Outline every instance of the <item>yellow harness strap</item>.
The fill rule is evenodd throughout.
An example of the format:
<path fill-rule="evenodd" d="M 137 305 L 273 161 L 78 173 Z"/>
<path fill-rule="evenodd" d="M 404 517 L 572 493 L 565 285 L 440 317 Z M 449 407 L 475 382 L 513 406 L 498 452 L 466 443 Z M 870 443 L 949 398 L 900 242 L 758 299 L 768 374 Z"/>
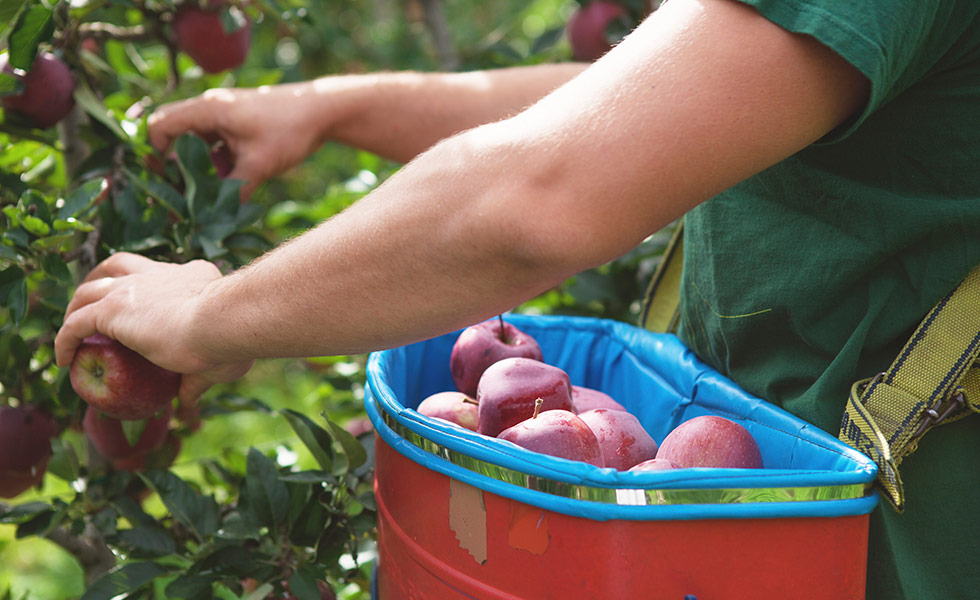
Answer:
<path fill-rule="evenodd" d="M 914 452 L 921 437 L 930 429 L 980 410 L 980 370 L 974 363 L 980 353 L 980 267 L 977 267 L 928 313 L 890 367 L 875 377 L 856 382 L 852 387 L 842 420 L 839 438 L 873 459 L 879 468 L 878 485 L 886 499 L 900 513 L 904 508 L 904 493 L 898 466 L 905 457 Z"/>
<path fill-rule="evenodd" d="M 645 295 L 639 319 L 640 326 L 648 330 L 659 333 L 676 332 L 679 319 L 679 311 L 680 293 L 683 264 L 683 218 L 677 224 L 672 236 L 663 254 L 661 262 L 654 273 Z"/>

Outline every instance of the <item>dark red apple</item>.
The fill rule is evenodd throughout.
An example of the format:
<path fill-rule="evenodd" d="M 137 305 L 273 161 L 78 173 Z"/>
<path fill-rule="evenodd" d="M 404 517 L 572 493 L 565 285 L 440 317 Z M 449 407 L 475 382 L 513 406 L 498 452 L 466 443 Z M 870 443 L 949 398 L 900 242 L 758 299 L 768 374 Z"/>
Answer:
<path fill-rule="evenodd" d="M 572 388 L 572 400 L 574 407 L 574 412 L 579 413 L 598 408 L 604 408 L 623 411 L 627 409 L 610 396 L 601 391 L 586 387 L 573 385 Z"/>
<path fill-rule="evenodd" d="M 76 80 L 67 65 L 51 53 L 43 52 L 37 55 L 30 70 L 24 75 L 16 74 L 9 64 L 8 54 L 0 55 L 0 70 L 18 77 L 23 82 L 23 90 L 18 94 L 5 96 L 1 99 L 4 109 L 21 115 L 36 128 L 45 129 L 52 127 L 69 113 L 75 104 L 73 94 L 76 84 Z"/>
<path fill-rule="evenodd" d="M 643 471 L 668 470 L 681 468 L 678 464 L 670 460 L 661 458 L 653 458 L 639 463 L 628 469 L 631 472 Z"/>
<path fill-rule="evenodd" d="M 502 431 L 497 437 L 511 442 L 532 451 L 562 458 L 584 462 L 600 467 L 605 466 L 602 449 L 592 429 L 580 418 L 570 411 L 558 409 L 541 412 L 535 411 L 531 417 Z"/>
<path fill-rule="evenodd" d="M 217 73 L 240 66 L 248 55 L 251 39 L 250 25 L 246 16 L 236 6 L 229 9 L 241 16 L 242 24 L 235 31 L 226 32 L 221 19 L 221 11 L 225 9 L 225 2 L 215 2 L 206 8 L 191 4 L 184 4 L 177 10 L 173 22 L 173 30 L 177 47 L 189 56 L 207 73 Z"/>
<path fill-rule="evenodd" d="M 575 60 L 591 62 L 601 57 L 613 46 L 607 31 L 610 24 L 615 20 L 625 16 L 626 12 L 623 6 L 609 0 L 593 0 L 575 10 L 569 20 L 567 27 L 567 32 Z"/>
<path fill-rule="evenodd" d="M 123 420 L 138 420 L 148 418 L 159 412 L 176 396 L 180 382 L 180 375 L 155 365 L 136 352 L 101 334 L 96 334 L 85 339 L 76 351 L 70 370 L 71 385 L 81 398 L 107 415 Z"/>
<path fill-rule="evenodd" d="M 105 458 L 111 461 L 116 468 L 130 470 L 142 467 L 144 458 L 148 453 L 161 448 L 167 438 L 169 421 L 172 413 L 172 407 L 168 405 L 160 414 L 147 419 L 146 425 L 135 445 L 131 444 L 125 435 L 122 421 L 100 413 L 98 409 L 89 405 L 83 419 L 83 430 L 98 452 Z"/>
<path fill-rule="evenodd" d="M 0 498 L 13 498 L 30 488 L 39 485 L 42 480 L 52 453 L 50 440 L 58 434 L 56 424 L 46 412 L 34 406 L 0 406 Z"/>
<path fill-rule="evenodd" d="M 695 417 L 682 423 L 668 434 L 661 444 L 656 457 L 673 461 L 683 468 L 700 467 L 729 468 L 763 468 L 763 461 L 758 444 L 749 431 L 741 425 L 731 420 L 718 416 L 707 415 Z"/>
<path fill-rule="evenodd" d="M 462 331 L 453 346 L 450 358 L 450 371 L 457 390 L 473 397 L 476 393 L 477 385 L 484 371 L 492 364 L 504 358 L 523 357 L 543 361 L 542 353 L 539 345 L 533 337 L 498 317 L 468 327 Z"/>
<path fill-rule="evenodd" d="M 448 391 L 435 393 L 427 397 L 419 404 L 417 411 L 421 414 L 431 417 L 441 419 L 473 431 L 478 431 L 478 407 L 476 401 L 469 396 L 460 392 Z"/>
<path fill-rule="evenodd" d="M 601 408 L 584 411 L 578 415 L 593 431 L 603 451 L 605 466 L 620 470 L 626 470 L 643 461 L 655 458 L 658 448 L 657 444 L 633 414 L 625 411 Z"/>
<path fill-rule="evenodd" d="M 478 404 L 478 431 L 483 434 L 496 437 L 503 430 L 531 417 L 534 413 L 536 399 L 542 399 L 541 411 L 560 410 L 572 411 L 571 386 L 567 373 L 558 367 L 530 358 L 514 357 L 500 360 L 488 367 L 479 381 L 476 396 Z"/>

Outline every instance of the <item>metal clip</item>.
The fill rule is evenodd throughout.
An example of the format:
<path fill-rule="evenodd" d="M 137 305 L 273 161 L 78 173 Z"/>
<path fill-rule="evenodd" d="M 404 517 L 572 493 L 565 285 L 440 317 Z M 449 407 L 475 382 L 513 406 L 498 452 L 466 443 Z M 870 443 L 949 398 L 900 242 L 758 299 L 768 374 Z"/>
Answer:
<path fill-rule="evenodd" d="M 886 374 L 886 372 L 882 371 L 873 376 L 870 380 L 861 386 L 861 394 L 863 395 L 867 388 L 876 384 L 882 381 Z"/>
<path fill-rule="evenodd" d="M 926 409 L 924 418 L 916 430 L 912 437 L 914 439 L 920 437 L 930 428 L 940 424 L 956 411 L 965 408 L 967 404 L 965 394 L 960 387 L 955 394 L 948 395 L 934 408 Z M 938 412 L 936 408 L 943 408 L 942 413 Z"/>

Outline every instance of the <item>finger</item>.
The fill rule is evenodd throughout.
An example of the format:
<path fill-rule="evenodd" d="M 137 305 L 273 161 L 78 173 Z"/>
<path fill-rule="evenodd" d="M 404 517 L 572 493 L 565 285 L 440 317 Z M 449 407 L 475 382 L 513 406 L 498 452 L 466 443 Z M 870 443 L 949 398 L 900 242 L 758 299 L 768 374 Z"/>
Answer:
<path fill-rule="evenodd" d="M 148 135 L 150 143 L 161 152 L 166 151 L 180 135 L 189 132 L 196 133 L 205 137 L 216 129 L 214 118 L 213 106 L 199 97 L 164 105 L 156 109 L 147 119 Z"/>
<path fill-rule="evenodd" d="M 102 299 L 118 285 L 118 278 L 106 277 L 86 282 L 80 285 L 76 290 L 66 309 L 65 314 L 66 319 L 75 312 L 89 305 Z"/>
<path fill-rule="evenodd" d="M 182 406 L 196 406 L 200 397 L 212 386 L 212 382 L 199 375 L 182 375 L 178 393 L 178 400 Z"/>
<path fill-rule="evenodd" d="M 78 347 L 86 337 L 97 333 L 95 317 L 95 313 L 90 305 L 76 311 L 66 318 L 55 339 L 55 350 L 56 364 L 60 367 L 66 367 L 70 365 Z"/>
<path fill-rule="evenodd" d="M 134 273 L 147 271 L 160 268 L 165 264 L 140 255 L 124 252 L 118 252 L 99 263 L 86 276 L 84 281 L 87 281 L 109 277 L 118 277 Z"/>

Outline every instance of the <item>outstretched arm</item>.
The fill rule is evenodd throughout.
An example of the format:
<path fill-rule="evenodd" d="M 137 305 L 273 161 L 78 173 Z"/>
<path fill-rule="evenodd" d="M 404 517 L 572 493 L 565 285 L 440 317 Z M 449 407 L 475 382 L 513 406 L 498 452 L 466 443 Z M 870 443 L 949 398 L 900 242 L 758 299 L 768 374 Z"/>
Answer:
<path fill-rule="evenodd" d="M 182 133 L 193 132 L 213 143 L 222 140 L 228 146 L 234 162 L 229 177 L 245 180 L 244 193 L 248 195 L 265 180 L 297 164 L 328 140 L 364 149 L 404 163 L 442 139 L 476 126 L 514 115 L 579 73 L 585 67 L 577 62 L 520 67 L 468 73 L 431 73 L 399 72 L 358 75 L 329 76 L 311 81 L 250 89 L 212 89 L 198 97 L 162 106 L 149 117 L 149 136 L 153 146 L 165 151 Z"/>
<path fill-rule="evenodd" d="M 106 276 L 79 287 L 56 343 L 58 364 L 67 365 L 80 339 L 98 330 L 147 355 L 154 362 L 182 372 L 205 374 L 252 358 L 361 352 L 428 338 L 502 312 L 584 269 L 611 260 L 703 200 L 814 142 L 859 109 L 867 94 L 867 81 L 853 67 L 811 38 L 787 33 L 745 6 L 730 0 L 671 0 L 603 59 L 528 109 L 508 119 L 472 129 L 436 144 L 351 208 L 235 273 L 222 277 L 194 266 L 127 271 L 125 254 L 101 269 Z"/>

